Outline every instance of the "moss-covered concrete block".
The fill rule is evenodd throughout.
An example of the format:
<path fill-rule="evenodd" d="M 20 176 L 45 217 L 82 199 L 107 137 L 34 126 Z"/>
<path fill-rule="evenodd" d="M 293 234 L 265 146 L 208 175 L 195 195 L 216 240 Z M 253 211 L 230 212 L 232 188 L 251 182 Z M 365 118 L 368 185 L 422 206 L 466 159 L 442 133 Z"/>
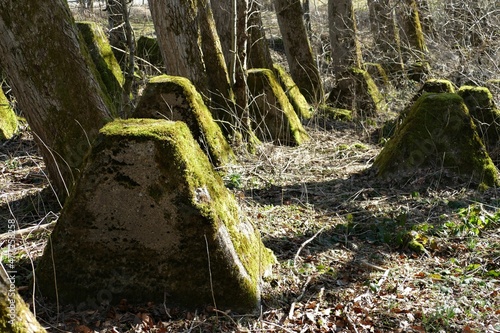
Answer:
<path fill-rule="evenodd" d="M 463 176 L 464 179 L 474 181 L 482 186 L 495 186 L 499 185 L 498 171 L 486 151 L 485 147 L 478 134 L 475 125 L 463 100 L 458 94 L 442 93 L 424 93 L 413 105 L 402 123 L 377 157 L 373 165 L 379 177 L 398 179 L 419 171 L 429 174 L 433 172 L 443 175 L 450 173 Z M 442 182 L 446 181 L 444 176 Z"/>
<path fill-rule="evenodd" d="M 213 165 L 218 166 L 234 162 L 236 159 L 232 149 L 223 134 L 221 129 L 214 120 L 208 108 L 192 83 L 187 78 L 166 75 L 162 75 L 153 78 L 149 81 L 133 113 L 133 117 L 138 118 L 145 118 L 166 119 L 174 121 L 182 121 L 186 123 L 200 146 L 208 155 Z"/>
<path fill-rule="evenodd" d="M 384 99 L 372 78 L 366 70 L 353 67 L 340 76 L 343 78 L 337 80 L 337 84 L 329 94 L 328 101 L 336 108 L 352 110 L 357 117 L 364 118 L 377 115 L 383 109 Z"/>
<path fill-rule="evenodd" d="M 272 141 L 276 143 L 288 145 L 299 145 L 309 138 L 291 104 L 272 70 L 268 69 L 252 69 L 248 71 L 247 81 L 252 97 L 250 104 L 250 109 L 253 127 L 258 138 L 264 141 Z"/>
<path fill-rule="evenodd" d="M 422 85 L 417 92 L 412 98 L 409 103 L 401 112 L 396 122 L 396 126 L 401 125 L 404 119 L 408 114 L 417 100 L 425 93 L 455 93 L 455 86 L 451 81 L 442 79 L 427 79 Z"/>
<path fill-rule="evenodd" d="M 312 116 L 312 108 L 303 95 L 293 80 L 290 74 L 288 74 L 284 68 L 278 64 L 274 64 L 273 66 L 276 76 L 287 96 L 292 105 L 295 112 L 300 119 L 310 119 Z"/>
<path fill-rule="evenodd" d="M 497 144 L 500 140 L 500 110 L 495 105 L 492 94 L 489 89 L 485 87 L 469 86 L 461 86 L 457 93 L 462 97 L 477 127 L 480 136 L 488 148 Z"/>
<path fill-rule="evenodd" d="M 136 55 L 140 57 L 140 58 L 157 67 L 163 67 L 163 60 L 159 46 L 157 40 L 157 38 L 145 36 L 140 36 L 136 43 Z M 149 64 L 139 61 L 138 64 L 146 66 Z"/>
<path fill-rule="evenodd" d="M 123 91 L 124 76 L 108 40 L 103 30 L 97 23 L 84 21 L 86 22 L 78 22 L 77 26 L 90 53 L 93 62 L 98 72 L 104 86 L 104 89 L 115 104 L 116 105 L 120 102 Z"/>
<path fill-rule="evenodd" d="M 11 107 L 9 102 L 7 98 L 4 94 L 2 89 L 0 87 L 0 140 L 10 139 L 14 135 L 17 130 L 18 124 L 17 117 L 15 113 Z"/>
<path fill-rule="evenodd" d="M 230 309 L 240 312 L 249 312 L 257 309 L 260 297 L 259 281 L 264 272 L 270 268 L 275 259 L 271 251 L 265 248 L 258 233 L 250 223 L 241 216 L 234 196 L 225 188 L 222 180 L 214 171 L 206 155 L 202 152 L 185 123 L 151 119 L 114 120 L 102 128 L 98 142 L 88 156 L 80 179 L 65 205 L 38 266 L 37 284 L 43 296 L 55 299 L 56 293 L 61 303 L 90 305 L 105 301 L 114 304 L 124 297 L 131 302 L 165 302 L 170 306 L 178 306 L 192 309 L 210 304 L 220 309 Z"/>
<path fill-rule="evenodd" d="M 5 333 L 45 333 L 46 331 L 37 321 L 35 317 L 17 291 L 16 286 L 16 275 L 6 271 L 3 266 L 0 266 L 0 332 Z"/>

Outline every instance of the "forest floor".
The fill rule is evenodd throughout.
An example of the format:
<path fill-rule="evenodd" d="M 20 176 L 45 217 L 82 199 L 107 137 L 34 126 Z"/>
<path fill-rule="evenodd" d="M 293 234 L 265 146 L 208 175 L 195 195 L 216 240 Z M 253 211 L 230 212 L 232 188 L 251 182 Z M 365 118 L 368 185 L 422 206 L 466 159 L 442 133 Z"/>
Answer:
<path fill-rule="evenodd" d="M 14 261 L 18 288 L 49 332 L 395 332 L 500 332 L 500 193 L 497 188 L 479 192 L 470 184 L 441 185 L 443 178 L 438 175 L 415 174 L 403 186 L 377 179 L 369 169 L 381 147 L 373 142 L 372 128 L 357 124 L 326 120 L 318 116 L 305 126 L 312 139 L 298 148 L 263 144 L 254 155 L 240 154 L 240 163 L 224 169 L 224 179 L 239 200 L 243 218 L 249 218 L 261 232 L 266 246 L 273 250 L 278 259 L 273 274 L 262 282 L 262 308 L 259 314 L 241 316 L 208 308 L 192 312 L 166 308 L 164 304 L 128 304 L 124 300 L 117 304 L 102 304 L 78 312 L 73 308 L 57 308 L 31 292 L 33 271 L 61 208 L 44 174 L 43 162 L 27 128 L 14 138 L 0 144 L 1 221 L 14 220 L 18 231 Z M 0 235 L 0 244 L 3 259 L 8 244 L 4 235 Z"/>
<path fill-rule="evenodd" d="M 447 178 L 446 172 L 412 174 L 405 183 L 378 179 L 370 167 L 382 147 L 376 135 L 384 119 L 361 122 L 342 122 L 329 119 L 318 113 L 304 125 L 312 139 L 297 148 L 264 143 L 255 154 L 239 153 L 239 163 L 220 170 L 227 185 L 239 200 L 243 218 L 250 219 L 260 231 L 266 246 L 273 250 L 278 260 L 272 275 L 262 280 L 262 308 L 259 314 L 243 315 L 211 308 L 188 311 L 168 307 L 164 304 L 136 304 L 131 300 L 117 300 L 111 304 L 97 304 L 94 308 L 78 309 L 63 307 L 59 309 L 33 292 L 34 270 L 61 209 L 44 172 L 44 163 L 26 126 L 11 140 L 0 142 L 0 221 L 0 246 L 3 264 L 16 271 L 16 286 L 48 332 L 106 333 L 129 332 L 473 332 L 500 332 L 500 189 L 494 188 L 479 192 L 474 184 Z M 5 233 L 12 224 L 16 230 L 15 250 L 7 257 L 8 237 Z M 410 93 L 392 99 L 391 110 L 396 111 L 412 97 Z M 153 31 L 146 12 L 140 11 L 144 31 Z"/>

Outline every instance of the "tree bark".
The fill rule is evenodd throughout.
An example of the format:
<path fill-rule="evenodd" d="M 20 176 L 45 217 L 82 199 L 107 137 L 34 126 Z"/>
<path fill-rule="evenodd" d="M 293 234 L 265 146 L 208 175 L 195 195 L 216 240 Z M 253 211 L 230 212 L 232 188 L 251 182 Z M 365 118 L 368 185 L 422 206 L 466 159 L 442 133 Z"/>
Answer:
<path fill-rule="evenodd" d="M 425 54 L 427 50 L 425 45 L 424 36 L 422 30 L 417 4 L 415 0 L 404 0 L 399 4 L 397 12 L 398 13 L 397 17 L 399 22 L 399 34 L 401 42 L 403 62 L 410 60 L 422 61 L 425 60 Z"/>
<path fill-rule="evenodd" d="M 401 45 L 399 35 L 399 31 L 396 26 L 394 11 L 394 5 L 393 0 L 368 0 L 369 11 L 371 31 L 375 41 L 377 57 L 380 57 L 379 63 L 390 73 L 396 73 L 401 74 L 404 68 L 401 53 Z"/>
<path fill-rule="evenodd" d="M 205 98 L 209 97 L 208 90 L 208 79 L 204 64 L 202 51 L 199 39 L 200 35 L 197 14 L 197 0 L 170 0 L 166 1 L 158 0 L 149 0 L 149 5 L 160 48 L 165 64 L 167 74 L 176 76 L 180 76 L 188 78 Z"/>
<path fill-rule="evenodd" d="M 356 22 L 354 14 L 353 4 L 352 0 L 328 0 L 329 32 L 332 52 L 331 56 L 335 74 L 338 80 L 348 68 L 353 67 L 360 68 L 362 63 L 361 56 L 360 46 L 356 36 Z"/>
<path fill-rule="evenodd" d="M 237 35 L 236 28 L 236 10 L 235 6 L 237 1 L 233 0 L 219 0 L 212 4 L 212 9 L 217 31 L 219 36 L 223 54 L 232 84 L 234 84 L 234 70 L 236 53 L 235 46 L 235 40 Z"/>
<path fill-rule="evenodd" d="M 77 30 L 66 0 L 43 2 L 27 0 L 0 1 L 0 57 L 4 71 L 8 77 L 19 106 L 25 115 L 44 158 L 52 184 L 60 195 L 68 194 L 77 176 L 84 156 L 96 137 L 100 128 L 111 118 L 111 104 L 101 89 L 86 48 L 82 48 L 79 42 Z"/>
<path fill-rule="evenodd" d="M 284 45 L 291 76 L 308 102 L 312 102 L 321 103 L 323 99 L 323 89 L 318 69 L 316 65 L 303 19 L 303 12 L 300 0 L 275 0 L 274 2 L 279 26 Z"/>
<path fill-rule="evenodd" d="M 232 121 L 228 115 L 227 108 L 231 109 L 234 99 L 229 81 L 228 73 L 209 0 L 170 0 L 166 1 L 154 0 L 149 0 L 149 5 L 158 39 L 158 43 L 164 60 L 167 73 L 171 75 L 184 77 L 188 78 L 202 95 L 213 116 L 223 124 L 228 121 Z"/>
<path fill-rule="evenodd" d="M 248 68 L 264 68 L 273 70 L 273 63 L 263 28 L 260 5 L 255 1 L 250 1 L 248 12 L 248 23 L 247 21 L 248 29 Z"/>

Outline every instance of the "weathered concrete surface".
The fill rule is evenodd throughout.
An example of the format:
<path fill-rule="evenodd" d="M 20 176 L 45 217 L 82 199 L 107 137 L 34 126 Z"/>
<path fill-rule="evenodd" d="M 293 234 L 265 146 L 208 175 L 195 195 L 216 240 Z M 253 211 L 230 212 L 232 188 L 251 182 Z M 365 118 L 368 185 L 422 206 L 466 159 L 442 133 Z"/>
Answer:
<path fill-rule="evenodd" d="M 141 97 L 133 114 L 134 118 L 143 118 L 166 119 L 174 121 L 182 121 L 186 123 L 200 146 L 208 155 L 213 165 L 218 166 L 234 162 L 236 158 L 229 144 L 225 138 L 220 128 L 214 120 L 210 112 L 204 103 L 202 98 L 192 83 L 187 78 L 172 76 L 162 75 L 153 78 L 149 81 Z"/>
<path fill-rule="evenodd" d="M 429 175 L 435 172 L 440 178 L 440 182 L 446 183 L 447 179 L 456 182 L 455 176 L 460 176 L 466 181 L 473 181 L 481 187 L 495 186 L 499 185 L 498 171 L 487 153 L 484 145 L 476 131 L 476 127 L 462 98 L 456 94 L 448 93 L 424 93 L 414 104 L 395 133 L 375 160 L 374 165 L 378 175 L 382 177 L 396 179 L 404 178 L 414 174 L 424 174 Z"/>
<path fill-rule="evenodd" d="M 273 262 L 274 256 L 262 243 L 259 235 L 250 223 L 240 217 L 235 199 L 225 187 L 184 123 L 149 119 L 128 119 L 109 123 L 101 130 L 100 141 L 88 156 L 81 178 L 64 208 L 38 267 L 37 284 L 44 296 L 54 299 L 57 291 L 61 303 L 78 304 L 82 302 L 89 305 L 107 300 L 114 303 L 125 297 L 130 302 L 165 301 L 170 305 L 192 308 L 215 303 L 218 308 L 244 312 L 255 311 L 260 300 L 259 281 L 262 274 Z"/>
<path fill-rule="evenodd" d="M 252 98 L 250 105 L 252 126 L 258 138 L 264 141 L 272 141 L 280 144 L 291 145 L 299 145 L 309 138 L 291 104 L 275 76 L 273 71 L 269 69 L 252 69 L 248 71 L 248 84 Z"/>

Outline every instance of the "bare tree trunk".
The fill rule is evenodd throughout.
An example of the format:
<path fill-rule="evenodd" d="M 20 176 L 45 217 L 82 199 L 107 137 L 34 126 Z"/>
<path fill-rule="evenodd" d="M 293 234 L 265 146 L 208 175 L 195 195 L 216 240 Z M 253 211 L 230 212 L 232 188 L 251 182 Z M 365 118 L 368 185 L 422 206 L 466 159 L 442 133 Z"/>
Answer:
<path fill-rule="evenodd" d="M 226 111 L 228 108 L 233 110 L 234 99 L 233 92 L 230 83 L 229 75 L 220 40 L 218 35 L 212 10 L 210 0 L 198 0 L 198 6 L 201 40 L 201 47 L 206 71 L 211 74 L 208 77 L 209 90 L 211 101 L 211 107 L 217 114 L 216 118 L 233 123 L 232 114 Z"/>
<path fill-rule="evenodd" d="M 113 51 L 122 69 L 126 67 L 126 56 L 127 42 L 124 21 L 124 14 L 122 5 L 121 0 L 107 0 L 107 4 L 106 9 L 108 16 L 109 41 L 113 49 Z"/>
<path fill-rule="evenodd" d="M 226 123 L 233 123 L 232 113 L 227 110 L 234 108 L 234 99 L 220 41 L 217 32 L 211 7 L 210 0 L 149 0 L 150 8 L 158 39 L 158 43 L 164 59 L 167 74 L 188 78 L 202 95 L 214 118 L 224 127 L 226 134 L 230 131 Z"/>
<path fill-rule="evenodd" d="M 283 40 L 284 45 L 291 76 L 308 102 L 322 103 L 323 99 L 323 89 L 318 69 L 316 65 L 303 19 L 303 13 L 300 0 L 275 0 L 274 2 L 279 26 Z"/>
<path fill-rule="evenodd" d="M 264 68 L 273 70 L 273 63 L 263 28 L 260 4 L 254 0 L 249 0 L 248 20 L 247 24 L 248 28 L 248 63 L 248 68 Z"/>
<path fill-rule="evenodd" d="M 329 30 L 332 54 L 331 55 L 333 65 L 336 77 L 341 77 L 346 70 L 351 67 L 360 68 L 362 64 L 360 47 L 356 35 L 356 24 L 352 0 L 329 0 L 328 3 Z"/>
<path fill-rule="evenodd" d="M 235 43 L 236 49 L 235 68 L 235 76 L 234 89 L 238 115 L 242 134 L 248 143 L 253 132 L 251 124 L 250 113 L 248 99 L 249 95 L 247 81 L 248 57 L 247 59 L 248 41 L 249 37 L 247 32 L 248 20 L 248 15 L 249 5 L 248 0 L 236 0 L 235 21 L 236 19 L 235 26 L 236 36 Z"/>
<path fill-rule="evenodd" d="M 396 26 L 394 11 L 394 4 L 392 0 L 368 0 L 371 29 L 376 45 L 377 54 L 380 58 L 380 60 L 376 60 L 390 73 L 398 73 L 398 75 L 402 74 L 404 68 L 401 53 L 399 32 Z"/>
<path fill-rule="evenodd" d="M 120 0 L 124 27 L 126 47 L 127 51 L 125 55 L 126 60 L 124 65 L 125 69 L 125 81 L 123 85 L 123 93 L 121 97 L 121 110 L 119 110 L 120 116 L 123 118 L 127 118 L 131 115 L 133 108 L 131 97 L 133 88 L 135 68 L 135 39 L 133 30 L 131 25 L 128 5 L 129 1 L 127 0 Z"/>
<path fill-rule="evenodd" d="M 78 38 L 78 34 L 66 0 L 56 0 L 48 2 L 42 2 L 27 0 L 0 1 L 0 57 L 3 69 L 8 78 L 19 106 L 25 115 L 42 152 L 53 185 L 62 196 L 69 192 L 77 176 L 84 156 L 101 128 L 111 117 L 111 104 L 101 89 L 90 61 L 90 57 L 86 48 L 81 48 Z"/>

